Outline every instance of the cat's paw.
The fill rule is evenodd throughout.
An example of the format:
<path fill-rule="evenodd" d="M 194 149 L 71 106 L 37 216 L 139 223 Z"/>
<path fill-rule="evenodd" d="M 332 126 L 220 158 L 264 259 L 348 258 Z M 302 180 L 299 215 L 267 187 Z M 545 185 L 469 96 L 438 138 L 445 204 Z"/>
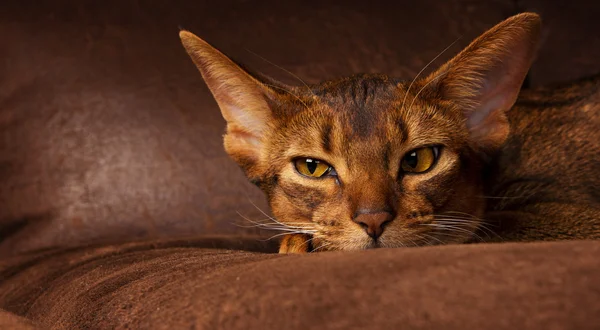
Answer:
<path fill-rule="evenodd" d="M 309 235 L 301 234 L 293 234 L 289 235 L 285 235 L 282 240 L 280 244 L 279 253 L 282 254 L 302 254 L 310 252 L 310 246 L 311 246 L 310 242 L 311 238 Z"/>

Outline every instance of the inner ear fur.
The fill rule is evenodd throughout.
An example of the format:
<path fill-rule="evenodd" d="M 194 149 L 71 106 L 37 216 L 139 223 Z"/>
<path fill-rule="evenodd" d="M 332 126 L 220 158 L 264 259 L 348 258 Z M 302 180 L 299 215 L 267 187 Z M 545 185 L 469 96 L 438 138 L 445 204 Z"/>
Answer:
<path fill-rule="evenodd" d="M 514 104 L 537 51 L 541 26 L 541 18 L 535 13 L 523 13 L 509 18 L 493 27 L 475 40 L 456 56 L 425 79 L 424 83 L 430 85 L 439 97 L 452 103 L 464 113 L 465 122 L 473 144 L 478 150 L 491 151 L 498 149 L 506 140 L 511 130 L 505 114 Z"/>
<path fill-rule="evenodd" d="M 264 151 L 265 141 L 265 136 L 272 126 L 273 116 L 268 100 L 276 97 L 276 92 L 243 69 L 222 53 L 202 39 L 187 31 L 181 31 L 180 36 L 182 44 L 198 69 L 216 101 L 227 124 L 227 132 L 224 137 L 224 143 L 227 153 L 243 167 L 247 170 L 259 161 Z"/>

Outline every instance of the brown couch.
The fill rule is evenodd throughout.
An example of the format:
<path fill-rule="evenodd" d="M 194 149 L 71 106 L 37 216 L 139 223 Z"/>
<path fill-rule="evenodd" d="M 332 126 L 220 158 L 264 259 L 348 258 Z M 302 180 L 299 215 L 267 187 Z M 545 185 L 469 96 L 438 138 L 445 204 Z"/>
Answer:
<path fill-rule="evenodd" d="M 178 28 L 189 29 L 246 65 L 287 83 L 298 83 L 293 77 L 259 57 L 263 57 L 310 82 L 360 72 L 382 72 L 410 79 L 431 59 L 460 36 L 458 42 L 435 63 L 442 63 L 484 30 L 513 13 L 536 10 L 544 19 L 543 45 L 527 82 L 531 87 L 569 80 L 600 72 L 600 4 L 534 0 L 508 1 L 435 0 L 390 3 L 362 1 L 180 1 L 158 2 L 126 0 L 91 1 L 43 0 L 29 3 L 9 0 L 0 4 L 0 289 L 0 328 L 223 328 L 332 328 L 473 329 L 592 329 L 600 327 L 600 242 L 580 242 L 472 245 L 287 256 L 273 254 L 277 242 L 260 240 L 273 234 L 234 225 L 247 223 L 240 215 L 259 220 L 267 209 L 265 200 L 226 156 L 221 145 L 224 122 L 204 83 L 178 41 Z"/>

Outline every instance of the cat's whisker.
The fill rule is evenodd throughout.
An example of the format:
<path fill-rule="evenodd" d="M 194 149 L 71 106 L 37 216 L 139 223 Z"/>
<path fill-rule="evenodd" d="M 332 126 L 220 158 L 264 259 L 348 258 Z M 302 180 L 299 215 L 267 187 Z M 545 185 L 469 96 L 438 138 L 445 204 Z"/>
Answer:
<path fill-rule="evenodd" d="M 429 226 L 451 231 L 458 233 L 464 233 L 470 235 L 468 236 L 473 236 L 483 242 L 485 240 L 484 239 L 473 231 L 468 230 L 464 228 L 461 228 L 460 225 L 452 225 L 441 223 L 432 223 L 428 224 L 421 224 L 425 226 Z"/>
<path fill-rule="evenodd" d="M 463 212 L 455 211 L 447 211 L 444 213 L 451 214 L 459 214 L 467 216 L 473 218 L 479 219 L 479 218 L 471 214 Z"/>
<path fill-rule="evenodd" d="M 397 247 L 397 245 L 398 245 L 403 248 L 407 247 L 406 246 L 403 241 L 402 239 L 397 239 L 399 238 L 393 239 L 389 239 L 391 240 L 386 239 L 386 236 L 382 236 L 381 238 L 380 236 L 379 243 L 380 247 Z"/>
<path fill-rule="evenodd" d="M 318 245 L 320 246 L 316 248 L 311 251 L 311 253 L 318 251 L 320 249 L 322 249 L 328 246 L 332 245 L 332 243 L 325 243 L 320 245 Z"/>
<path fill-rule="evenodd" d="M 436 234 L 437 234 L 450 237 L 453 238 L 463 239 L 465 238 L 464 234 L 455 234 L 456 231 L 453 230 L 453 228 L 446 228 L 446 226 L 438 224 L 429 227 L 436 227 L 444 229 L 446 229 L 446 231 L 436 231 L 430 235 L 428 235 L 432 237 L 430 238 L 434 238 L 443 245 L 449 244 L 431 235 Z M 425 225 L 427 224 L 422 224 Z"/>
<path fill-rule="evenodd" d="M 268 225 L 273 224 L 270 220 L 269 218 L 256 220 L 253 220 L 241 214 L 240 212 L 236 211 L 237 214 L 243 219 L 256 225 L 257 226 Z M 238 226 L 245 227 L 245 226 L 234 223 L 233 224 Z M 265 222 L 265 221 L 269 221 L 270 222 Z M 252 227 L 254 226 L 249 226 Z"/>
<path fill-rule="evenodd" d="M 313 234 L 317 232 L 315 230 L 299 228 L 291 228 L 279 227 L 277 228 L 265 228 L 265 229 L 282 231 L 291 233 L 302 232 L 309 234 Z"/>
<path fill-rule="evenodd" d="M 494 226 L 485 222 L 481 219 L 475 218 L 470 219 L 466 218 L 457 217 L 441 216 L 437 216 L 439 217 L 434 217 L 434 220 L 440 220 L 451 221 L 459 223 L 472 224 L 474 228 L 475 227 L 482 227 L 487 228 L 492 227 Z"/>
<path fill-rule="evenodd" d="M 470 219 L 452 218 L 436 218 L 436 221 L 443 221 L 449 223 L 462 224 L 471 225 L 471 227 L 476 228 L 483 228 L 492 231 L 491 227 L 492 225 L 484 223 L 485 222 L 476 222 Z"/>
<path fill-rule="evenodd" d="M 283 226 L 287 226 L 287 225 L 279 221 L 275 218 L 270 216 L 256 205 L 250 198 L 248 198 L 249 202 L 260 212 L 272 221 Z"/>
<path fill-rule="evenodd" d="M 502 199 L 500 200 L 509 199 L 517 199 L 529 197 L 524 195 L 520 196 L 491 196 L 479 195 L 476 197 L 487 199 Z"/>
<path fill-rule="evenodd" d="M 235 223 L 232 224 L 234 225 L 241 228 L 250 228 L 267 227 L 271 227 L 267 224 L 263 224 L 247 225 L 243 225 Z"/>
<path fill-rule="evenodd" d="M 413 245 L 411 246 L 415 246 L 415 247 L 419 245 L 413 240 L 414 239 L 408 238 L 409 243 Z"/>
<path fill-rule="evenodd" d="M 413 245 L 413 247 L 417 247 L 421 245 L 419 244 L 423 245 L 424 244 L 421 244 L 425 242 L 425 238 L 422 236 L 417 234 L 413 234 L 413 235 L 416 240 L 411 240 L 411 242 Z"/>
<path fill-rule="evenodd" d="M 468 218 L 453 216 L 443 215 L 439 215 L 441 216 L 434 216 L 434 221 L 437 220 L 451 220 L 459 222 L 467 223 L 472 224 L 477 227 L 479 224 L 486 225 L 483 221 L 482 219 L 476 218 Z"/>
<path fill-rule="evenodd" d="M 453 219 L 459 221 L 461 220 L 465 222 L 470 222 L 477 224 L 475 226 L 480 227 L 486 228 L 491 231 L 490 227 L 494 227 L 494 226 L 486 222 L 485 219 L 477 217 L 468 213 L 461 212 L 455 211 L 449 211 L 444 214 L 434 214 L 434 219 L 444 218 L 449 219 Z M 450 215 L 452 214 L 460 214 L 458 215 Z M 465 218 L 466 215 L 469 218 Z"/>
<path fill-rule="evenodd" d="M 404 110 L 404 106 L 408 95 L 410 91 L 410 90 L 414 83 L 425 70 L 443 54 L 450 48 L 463 36 L 459 37 L 448 46 L 439 53 L 428 63 L 420 70 L 414 78 L 409 85 L 407 89 L 400 108 L 402 110 Z"/>
<path fill-rule="evenodd" d="M 447 231 L 443 232 L 438 232 L 439 235 L 443 235 L 443 236 L 455 239 L 464 240 L 464 235 L 456 234 L 450 231 Z M 445 243 L 443 244 L 447 244 L 449 243 Z"/>
<path fill-rule="evenodd" d="M 305 230 L 309 230 L 313 231 L 315 230 L 308 227 L 285 227 L 274 225 L 264 225 L 260 224 L 258 225 L 248 225 L 250 226 L 236 225 L 237 226 L 243 228 L 256 228 L 266 230 L 287 231 Z"/>
<path fill-rule="evenodd" d="M 439 74 L 430 80 L 425 84 L 424 84 L 415 96 L 412 101 L 409 107 L 408 108 L 407 112 L 410 112 L 412 108 L 412 107 L 420 94 L 425 88 L 433 82 L 440 78 L 444 75 L 448 73 L 448 71 L 446 71 Z"/>
<path fill-rule="evenodd" d="M 276 223 L 272 223 L 270 222 L 268 223 L 255 223 L 255 225 L 251 225 L 247 226 L 239 225 L 241 227 L 276 227 L 295 228 L 300 229 L 311 228 L 316 227 L 306 223 L 295 223 L 297 224 L 289 223 L 284 224 L 286 225 L 281 225 Z"/>
<path fill-rule="evenodd" d="M 474 216 L 465 217 L 464 215 L 460 215 L 438 214 L 434 214 L 433 217 L 434 221 L 439 220 L 451 220 L 459 222 L 467 223 L 472 224 L 476 227 L 481 226 L 488 226 L 484 219 L 479 218 Z"/>
<path fill-rule="evenodd" d="M 470 225 L 473 223 L 466 221 L 456 221 L 456 219 L 448 220 L 440 219 L 439 223 L 446 225 L 460 226 L 469 225 L 469 228 L 473 229 L 473 231 L 476 231 L 477 229 L 481 229 L 481 231 L 487 238 L 491 238 L 490 233 L 495 236 L 495 233 L 490 229 L 484 226 Z"/>
<path fill-rule="evenodd" d="M 310 238 L 303 242 L 302 245 L 304 245 L 308 244 L 313 241 L 314 237 L 315 236 L 311 235 Z"/>
<path fill-rule="evenodd" d="M 413 235 L 417 238 L 416 239 L 422 242 L 427 243 L 427 241 L 423 236 L 416 234 Z M 414 241 L 412 241 L 412 242 L 414 246 L 414 247 L 418 247 L 421 246 Z"/>
<path fill-rule="evenodd" d="M 303 104 L 306 109 L 309 109 L 308 105 L 297 95 L 286 89 L 282 87 L 278 86 L 272 84 L 262 83 L 263 85 L 268 86 L 272 88 L 276 88 L 277 89 L 285 92 L 294 97 L 300 102 Z"/>
<path fill-rule="evenodd" d="M 283 71 L 287 73 L 302 83 L 313 96 L 316 101 L 319 102 L 319 100 L 317 96 L 307 83 L 298 76 L 290 71 L 278 65 L 273 62 L 254 52 L 248 49 L 245 50 L 247 51 L 258 57 L 264 61 Z"/>
<path fill-rule="evenodd" d="M 455 211 L 449 211 L 445 213 L 451 213 L 465 215 L 471 218 L 465 218 L 462 216 L 455 216 L 444 214 L 438 215 L 434 214 L 434 219 L 439 220 L 445 220 L 446 222 L 465 223 L 472 223 L 476 229 L 480 229 L 489 239 L 493 236 L 497 238 L 502 238 L 492 229 L 496 226 L 486 222 L 484 219 L 476 217 L 468 213 L 461 212 Z M 473 221 L 477 219 L 477 222 Z"/>
<path fill-rule="evenodd" d="M 308 228 L 296 227 L 287 227 L 272 225 L 268 226 L 256 226 L 255 228 L 263 229 L 266 230 L 270 230 L 287 232 L 306 231 L 316 232 L 316 230 Z"/>
<path fill-rule="evenodd" d="M 237 214 L 245 220 L 254 224 L 257 226 L 266 226 L 279 225 L 283 225 L 276 222 L 272 222 L 273 219 L 270 218 L 258 220 L 253 220 L 247 217 L 236 211 Z M 268 220 L 270 220 L 270 222 L 264 222 Z"/>
<path fill-rule="evenodd" d="M 285 232 L 285 234 L 291 234 L 295 233 L 299 231 L 309 231 L 313 233 L 316 232 L 313 225 L 306 223 L 298 223 L 284 224 L 267 215 L 254 204 L 253 205 L 260 211 L 271 220 L 275 222 L 269 223 L 262 223 L 254 221 L 237 212 L 242 218 L 254 224 L 253 226 L 245 226 L 251 228 L 258 228 L 268 230 L 272 230 Z"/>
<path fill-rule="evenodd" d="M 266 241 L 271 240 L 275 238 L 287 235 L 298 234 L 311 235 L 315 233 L 313 232 L 300 231 L 297 231 L 293 232 L 288 232 L 284 233 L 276 234 L 262 241 Z"/>
<path fill-rule="evenodd" d="M 260 212 L 264 215 L 271 220 L 275 220 L 274 218 L 269 215 L 261 209 L 247 196 L 248 201 Z"/>
<path fill-rule="evenodd" d="M 461 212 L 455 211 L 445 211 L 445 212 L 437 214 L 432 214 L 435 216 L 442 216 L 453 215 L 455 214 L 460 215 L 464 217 L 466 216 L 470 218 L 473 218 L 480 219 L 480 218 L 468 213 Z"/>
<path fill-rule="evenodd" d="M 443 241 L 432 235 L 426 234 L 421 234 L 424 236 L 430 239 L 432 239 L 438 242 L 442 245 L 446 244 Z"/>
<path fill-rule="evenodd" d="M 476 228 L 482 232 L 488 238 L 492 238 L 492 236 L 497 238 L 501 238 L 495 231 L 484 224 L 479 224 Z"/>
<path fill-rule="evenodd" d="M 264 221 L 268 219 L 264 219 L 257 221 L 255 221 L 249 218 L 242 215 L 241 213 L 237 212 L 236 212 L 241 218 L 253 224 L 254 225 L 250 225 L 246 226 L 235 223 L 232 223 L 233 225 L 244 228 L 263 227 L 265 227 L 272 224 L 271 222 L 258 222 L 260 221 Z"/>
<path fill-rule="evenodd" d="M 455 221 L 460 221 L 472 223 L 479 227 L 479 226 L 483 227 L 492 226 L 491 224 L 487 223 L 485 219 L 477 217 L 473 215 L 467 214 L 469 213 L 453 212 L 460 215 L 456 215 L 444 214 L 436 218 L 443 219 L 451 219 Z"/>
<path fill-rule="evenodd" d="M 435 214 L 434 219 L 444 218 L 445 219 L 453 219 L 462 220 L 470 222 L 473 222 L 482 221 L 482 219 L 476 218 L 466 218 L 463 216 L 442 215 L 441 215 L 436 215 Z"/>

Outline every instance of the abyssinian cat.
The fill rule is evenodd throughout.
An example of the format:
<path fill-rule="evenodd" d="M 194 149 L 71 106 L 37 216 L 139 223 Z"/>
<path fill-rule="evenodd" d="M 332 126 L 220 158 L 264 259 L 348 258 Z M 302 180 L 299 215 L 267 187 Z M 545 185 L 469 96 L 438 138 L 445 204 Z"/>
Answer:
<path fill-rule="evenodd" d="M 186 30 L 180 33 L 183 44 L 215 98 L 227 123 L 224 145 L 227 152 L 240 166 L 250 180 L 264 191 L 268 198 L 277 228 L 287 233 L 280 245 L 281 254 L 328 250 L 353 250 L 383 247 L 397 247 L 485 241 L 519 241 L 600 238 L 600 76 L 563 86 L 521 91 L 522 84 L 536 53 L 541 23 L 539 15 L 524 13 L 509 18 L 486 32 L 431 75 L 409 82 L 381 75 L 357 75 L 311 86 L 293 87 L 248 73 L 206 42 Z"/>

